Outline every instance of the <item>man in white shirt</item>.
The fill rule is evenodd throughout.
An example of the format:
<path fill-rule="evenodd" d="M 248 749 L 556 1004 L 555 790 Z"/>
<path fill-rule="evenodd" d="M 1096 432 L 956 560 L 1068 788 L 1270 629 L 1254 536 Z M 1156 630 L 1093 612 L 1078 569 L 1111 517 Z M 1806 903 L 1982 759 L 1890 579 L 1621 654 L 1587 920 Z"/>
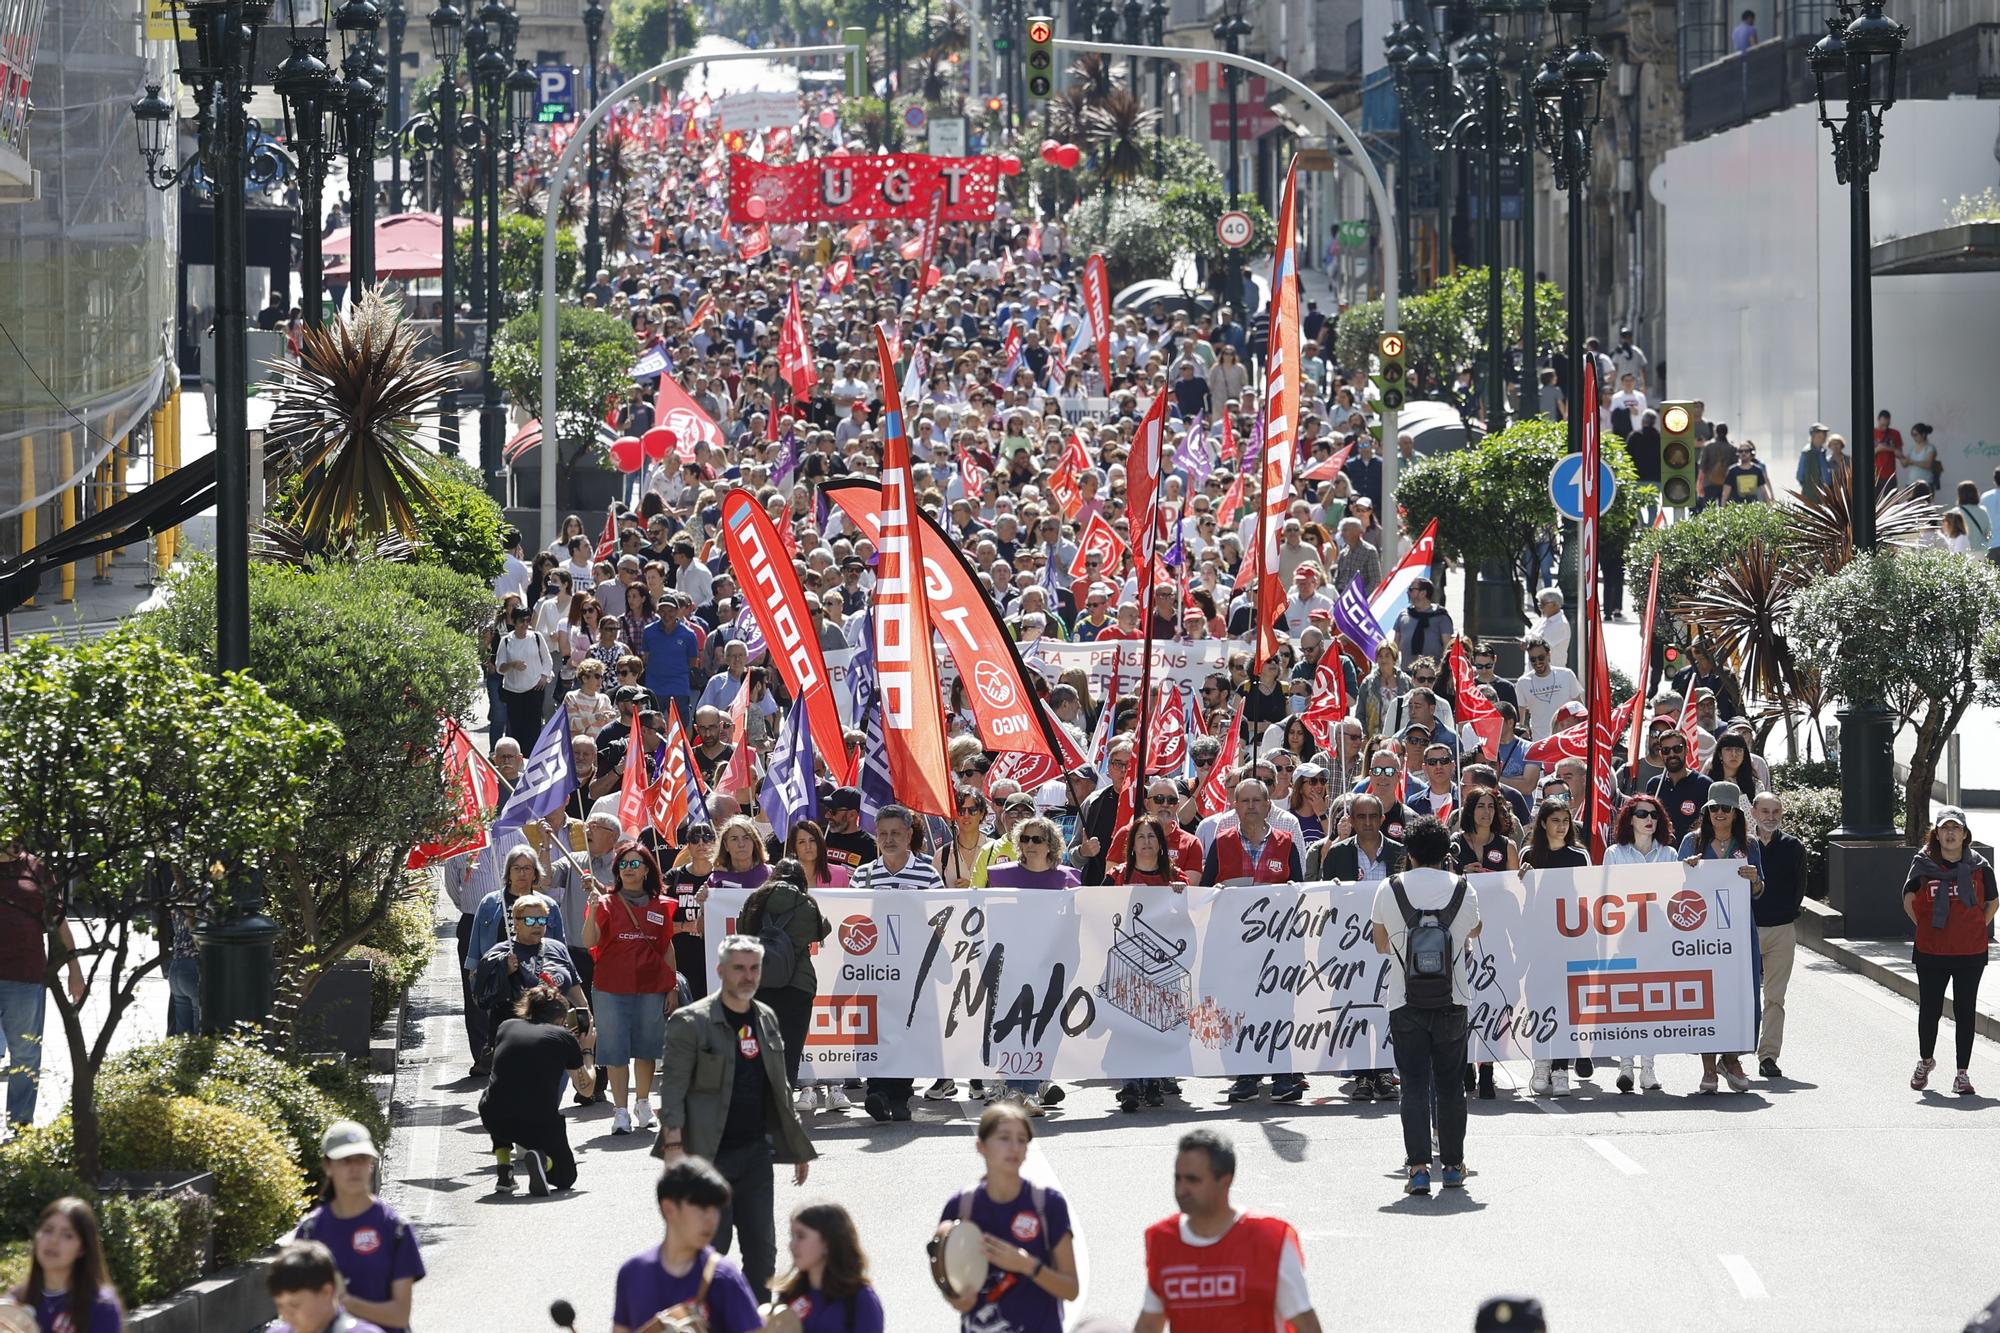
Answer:
<path fill-rule="evenodd" d="M 1178 1143 L 1173 1187 L 1179 1213 L 1151 1225 L 1145 1234 L 1147 1286 L 1134 1333 L 1166 1333 L 1178 1312 L 1188 1312 L 1186 1327 L 1242 1329 L 1247 1333 L 1280 1333 L 1289 1326 L 1296 1333 L 1320 1333 L 1322 1326 L 1313 1308 L 1297 1232 L 1283 1219 L 1235 1209 L 1229 1197 L 1237 1158 L 1228 1137 L 1206 1127 L 1184 1134 Z M 1270 1307 L 1251 1308 L 1248 1303 L 1251 1292 L 1275 1292 Z"/>
<path fill-rule="evenodd" d="M 1382 1004 L 1388 1015 L 1397 1068 L 1403 1084 L 1400 1108 L 1408 1171 L 1406 1193 L 1427 1196 L 1431 1188 L 1433 1096 L 1442 1182 L 1446 1189 L 1464 1187 L 1465 1092 L 1462 1078 L 1468 1055 L 1467 1007 L 1471 997 L 1467 968 L 1461 965 L 1469 943 L 1482 930 L 1478 897 L 1466 879 L 1443 870 L 1452 846 L 1444 824 L 1427 814 L 1411 823 L 1404 841 L 1407 869 L 1379 884 L 1371 913 L 1374 947 L 1391 959 L 1383 974 Z M 1434 952 L 1427 948 L 1435 927 L 1443 927 L 1448 947 Z"/>
<path fill-rule="evenodd" d="M 1552 722 L 1565 704 L 1583 699 L 1583 691 L 1577 676 L 1565 666 L 1554 665 L 1554 651 L 1549 641 L 1540 637 L 1530 637 L 1525 642 L 1529 670 L 1517 679 L 1515 686 L 1519 707 L 1530 739 L 1542 739 L 1549 735 Z"/>
<path fill-rule="evenodd" d="M 524 549 L 522 534 L 516 529 L 509 529 L 503 537 L 506 553 L 501 574 L 494 580 L 493 591 L 496 599 L 504 600 L 510 593 L 517 596 L 522 606 L 529 605 L 528 586 L 533 571 L 523 558 Z"/>
<path fill-rule="evenodd" d="M 1567 664 L 1571 630 L 1564 611 L 1564 597 L 1560 587 L 1550 586 L 1540 590 L 1536 597 L 1538 614 L 1528 625 L 1528 638 L 1542 638 L 1551 646 L 1553 658 L 1558 664 Z"/>
<path fill-rule="evenodd" d="M 1307 560 L 1297 566 L 1293 574 L 1293 593 L 1286 606 L 1282 617 L 1286 634 L 1296 642 L 1310 625 L 1315 614 L 1331 617 L 1332 601 L 1319 591 L 1320 567 L 1316 561 Z"/>

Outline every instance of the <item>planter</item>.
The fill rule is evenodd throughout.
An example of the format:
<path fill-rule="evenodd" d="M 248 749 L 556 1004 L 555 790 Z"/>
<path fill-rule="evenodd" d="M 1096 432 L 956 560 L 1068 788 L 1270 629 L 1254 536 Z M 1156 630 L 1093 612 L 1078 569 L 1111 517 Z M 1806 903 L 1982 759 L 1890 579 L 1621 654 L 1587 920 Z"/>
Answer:
<path fill-rule="evenodd" d="M 1494 651 L 1496 656 L 1496 678 L 1512 681 L 1525 670 L 1525 654 L 1518 641 L 1523 631 L 1520 610 L 1520 593 L 1508 567 L 1501 563 L 1490 563 L 1479 567 L 1471 589 L 1468 637 Z"/>
<path fill-rule="evenodd" d="M 1855 841 L 1830 839 L 1826 853 L 1829 904 L 1842 914 L 1849 938 L 1903 940 L 1913 937 L 1912 923 L 1903 911 L 1901 891 L 1914 849 L 1899 841 Z"/>
<path fill-rule="evenodd" d="M 367 1061 L 372 1033 L 372 961 L 365 958 L 345 958 L 337 963 L 322 976 L 301 1004 L 297 1021 L 298 1041 L 303 1048 L 318 1051 L 335 1051 L 348 1060 Z"/>
<path fill-rule="evenodd" d="M 173 1198 L 187 1194 L 199 1195 L 210 1201 L 210 1206 L 195 1213 L 183 1208 L 180 1215 L 182 1231 L 178 1240 L 187 1244 L 198 1257 L 197 1275 L 209 1273 L 214 1267 L 214 1203 L 218 1194 L 217 1182 L 213 1173 L 184 1170 L 134 1171 L 104 1172 L 97 1184 L 102 1195 L 132 1198 Z M 198 1221 L 202 1228 L 200 1236 L 189 1235 L 184 1231 Z"/>

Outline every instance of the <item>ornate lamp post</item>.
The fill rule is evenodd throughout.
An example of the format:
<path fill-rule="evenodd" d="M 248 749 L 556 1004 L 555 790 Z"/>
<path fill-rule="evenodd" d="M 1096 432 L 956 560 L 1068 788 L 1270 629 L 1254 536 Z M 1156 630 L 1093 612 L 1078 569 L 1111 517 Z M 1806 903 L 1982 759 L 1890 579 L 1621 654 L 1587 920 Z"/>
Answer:
<path fill-rule="evenodd" d="M 323 239 L 323 185 L 331 138 L 327 124 L 340 98 L 340 82 L 324 59 L 326 44 L 321 37 L 291 39 L 292 54 L 273 71 L 272 88 L 285 103 L 286 139 L 298 161 L 302 222 L 302 306 L 307 327 L 321 328 L 324 316 Z"/>
<path fill-rule="evenodd" d="M 1884 0 L 1840 4 L 1840 13 L 1827 19 L 1828 34 L 1810 51 L 1809 62 L 1815 81 L 1821 122 L 1830 131 L 1837 180 L 1848 187 L 1850 207 L 1850 370 L 1853 418 L 1850 511 L 1854 549 L 1874 551 L 1877 492 L 1875 473 L 1870 179 L 1879 166 L 1883 118 L 1895 101 L 1897 68 L 1907 29 L 1884 15 Z M 1851 700 L 1841 712 L 1842 835 L 1852 838 L 1889 838 L 1895 834 L 1893 815 L 1892 717 L 1878 696 Z"/>
<path fill-rule="evenodd" d="M 586 286 L 593 282 L 603 260 L 600 228 L 598 163 L 599 131 L 594 125 L 589 138 L 589 171 L 590 192 L 585 244 L 584 267 Z M 596 110 L 599 98 L 599 57 L 607 12 L 601 0 L 589 0 L 583 15 L 589 64 L 588 89 L 591 110 Z M 555 206 L 558 201 L 550 200 L 550 206 Z"/>
<path fill-rule="evenodd" d="M 332 17 L 342 43 L 341 148 L 347 158 L 352 208 L 350 234 L 350 290 L 355 300 L 375 283 L 374 243 L 376 196 L 373 169 L 381 111 L 380 85 L 373 80 L 377 70 L 372 40 L 382 15 L 375 0 L 345 0 Z"/>
<path fill-rule="evenodd" d="M 435 91 L 434 110 L 412 119 L 404 129 L 416 147 L 440 150 L 442 161 L 438 172 L 442 238 L 441 273 L 441 341 L 444 356 L 457 355 L 456 318 L 457 308 L 454 206 L 458 180 L 457 152 L 460 136 L 457 96 L 457 70 L 463 42 L 464 14 L 451 0 L 442 0 L 428 17 L 435 56 L 442 72 Z M 455 458 L 460 450 L 456 383 L 442 398 L 440 417 L 440 453 Z"/>
<path fill-rule="evenodd" d="M 488 493 L 496 500 L 504 500 L 503 465 L 505 414 L 498 386 L 492 372 L 492 351 L 506 309 L 501 288 L 501 244 L 498 203 L 501 184 L 500 153 L 524 126 L 513 123 L 508 55 L 503 51 L 510 12 L 502 0 L 486 0 L 480 11 L 480 25 L 486 40 L 474 63 L 474 116 L 479 123 L 480 176 L 483 180 L 485 213 L 484 288 L 485 337 L 481 354 L 482 402 L 480 417 L 480 466 Z M 532 100 L 526 119 L 532 120 Z"/>
<path fill-rule="evenodd" d="M 1164 178 L 1164 129 L 1166 105 L 1164 101 L 1166 62 L 1156 58 L 1152 62 L 1154 106 L 1158 116 L 1155 122 L 1155 180 Z M 1166 0 L 1153 0 L 1148 9 L 1148 36 L 1151 45 L 1158 47 L 1164 45 L 1165 23 L 1171 8 Z"/>
<path fill-rule="evenodd" d="M 408 25 L 407 0 L 389 0 L 386 19 L 388 45 L 385 126 L 399 127 L 406 118 L 403 91 L 403 48 Z M 389 206 L 391 213 L 402 212 L 404 205 L 403 183 L 404 171 L 401 136 L 392 134 L 387 141 L 391 164 L 391 185 Z"/>
<path fill-rule="evenodd" d="M 1136 47 L 1145 41 L 1143 26 L 1145 19 L 1145 8 L 1141 0 L 1124 0 L 1122 10 L 1126 43 Z M 1128 89 L 1134 98 L 1139 97 L 1138 59 L 1135 54 L 1127 58 L 1127 79 Z"/>

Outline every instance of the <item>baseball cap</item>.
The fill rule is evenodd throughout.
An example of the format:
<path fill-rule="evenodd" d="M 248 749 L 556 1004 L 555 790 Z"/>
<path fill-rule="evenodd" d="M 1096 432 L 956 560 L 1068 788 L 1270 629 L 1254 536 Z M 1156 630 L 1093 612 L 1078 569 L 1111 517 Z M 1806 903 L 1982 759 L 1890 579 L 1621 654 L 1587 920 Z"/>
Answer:
<path fill-rule="evenodd" d="M 322 1158 L 338 1160 L 361 1155 L 380 1158 L 367 1127 L 351 1120 L 338 1120 L 328 1126 L 322 1138 Z"/>
<path fill-rule="evenodd" d="M 1946 805 L 1937 809 L 1933 815 L 1930 827 L 1934 830 L 1947 823 L 1956 823 L 1969 833 L 1969 824 L 1964 810 L 1958 806 Z"/>
<path fill-rule="evenodd" d="M 852 786 L 842 786 L 834 790 L 829 797 L 827 803 L 829 810 L 853 810 L 858 811 L 861 807 L 861 794 L 857 788 Z"/>
<path fill-rule="evenodd" d="M 1706 804 L 1707 808 L 1737 808 L 1742 800 L 1742 789 L 1738 784 L 1724 780 L 1717 780 L 1710 785 Z"/>
<path fill-rule="evenodd" d="M 1830 428 L 1822 422 L 1816 421 L 1808 427 L 1808 433 L 1830 433 Z"/>

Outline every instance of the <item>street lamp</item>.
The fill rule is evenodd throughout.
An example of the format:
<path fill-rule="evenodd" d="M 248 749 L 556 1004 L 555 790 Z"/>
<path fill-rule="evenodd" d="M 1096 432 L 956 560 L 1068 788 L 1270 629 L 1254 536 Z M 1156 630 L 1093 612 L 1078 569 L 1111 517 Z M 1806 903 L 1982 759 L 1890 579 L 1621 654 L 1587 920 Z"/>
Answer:
<path fill-rule="evenodd" d="M 407 0 L 389 0 L 386 25 L 389 42 L 388 50 L 385 124 L 392 127 L 400 125 L 406 116 L 403 94 L 403 49 L 408 23 Z M 390 212 L 395 213 L 403 210 L 403 163 L 401 139 L 399 135 L 390 135 L 388 142 L 391 164 Z"/>
<path fill-rule="evenodd" d="M 501 270 L 502 247 L 499 220 L 499 200 L 502 178 L 500 153 L 504 150 L 511 158 L 534 115 L 536 80 L 524 67 L 509 70 L 513 36 L 518 34 L 518 18 L 502 0 L 484 0 L 479 25 L 485 39 L 474 63 L 474 117 L 478 123 L 479 176 L 483 178 L 485 211 L 484 288 L 485 335 L 481 357 L 480 464 L 487 491 L 496 501 L 504 500 L 503 461 L 505 438 L 505 408 L 493 367 L 494 348 L 504 316 Z"/>
<path fill-rule="evenodd" d="M 1164 129 L 1166 107 L 1164 97 L 1165 61 L 1156 57 L 1152 62 L 1154 105 L 1158 114 L 1155 123 L 1155 180 L 1164 179 Z M 1164 46 L 1165 22 L 1171 10 L 1167 0 L 1153 0 L 1148 10 L 1150 44 L 1156 47 Z"/>
<path fill-rule="evenodd" d="M 382 16 L 376 0 L 344 0 L 332 17 L 343 46 L 341 101 L 341 147 L 347 158 L 352 210 L 350 221 L 350 289 L 355 299 L 375 284 L 374 230 L 376 213 L 373 168 L 381 107 L 372 39 Z"/>
<path fill-rule="evenodd" d="M 1884 15 L 1884 0 L 1842 1 L 1838 15 L 1827 18 L 1828 33 L 1809 52 L 1821 122 L 1830 131 L 1837 180 L 1849 188 L 1850 368 L 1853 419 L 1850 514 L 1855 551 L 1874 550 L 1877 495 L 1875 472 L 1870 179 L 1878 168 L 1884 115 L 1895 102 L 1897 68 L 1907 29 Z M 1893 837 L 1892 718 L 1878 694 L 1848 701 L 1841 713 L 1842 834 L 1852 839 Z"/>
<path fill-rule="evenodd" d="M 602 260 L 599 203 L 599 130 L 593 124 L 589 141 L 589 168 L 590 194 L 586 233 L 584 264 L 586 286 L 594 282 Z M 583 16 L 589 65 L 588 92 L 591 111 L 596 110 L 599 98 L 599 55 L 606 17 L 606 10 L 601 0 L 589 0 Z M 551 200 L 549 206 L 554 207 L 557 201 Z"/>
<path fill-rule="evenodd" d="M 1232 65 L 1223 71 L 1227 97 L 1229 136 L 1227 159 L 1227 186 L 1230 209 L 1235 209 L 1239 202 L 1240 178 L 1240 154 L 1239 89 L 1241 73 Z M 1231 55 L 1239 54 L 1241 40 L 1253 30 L 1242 14 L 1243 0 L 1233 0 L 1233 4 L 1212 27 L 1212 33 Z M 1247 325 L 1249 318 L 1243 296 L 1243 271 L 1240 248 L 1230 248 L 1225 263 L 1226 298 Z"/>
<path fill-rule="evenodd" d="M 327 47 L 323 38 L 292 38 L 291 55 L 273 71 L 272 88 L 283 101 L 286 118 L 286 139 L 298 161 L 302 222 L 302 304 L 307 327 L 323 327 L 323 184 L 331 138 L 328 127 L 329 116 L 339 104 L 340 82 L 323 58 Z"/>
<path fill-rule="evenodd" d="M 1144 41 L 1142 25 L 1145 19 L 1145 8 L 1141 0 L 1125 0 L 1122 9 L 1126 42 L 1135 48 Z M 1139 98 L 1138 56 L 1128 54 L 1127 73 L 1128 90 L 1135 99 Z"/>
<path fill-rule="evenodd" d="M 441 221 L 441 340 L 444 357 L 457 357 L 454 198 L 458 181 L 456 152 L 459 138 L 459 112 L 457 106 L 457 66 L 462 51 L 464 15 L 451 0 L 441 0 L 428 17 L 434 53 L 442 72 L 435 91 L 436 105 L 430 114 L 413 118 L 404 130 L 417 145 L 442 150 L 440 203 Z M 449 458 L 459 454 L 458 386 L 455 379 L 442 398 L 440 417 L 440 453 Z"/>

